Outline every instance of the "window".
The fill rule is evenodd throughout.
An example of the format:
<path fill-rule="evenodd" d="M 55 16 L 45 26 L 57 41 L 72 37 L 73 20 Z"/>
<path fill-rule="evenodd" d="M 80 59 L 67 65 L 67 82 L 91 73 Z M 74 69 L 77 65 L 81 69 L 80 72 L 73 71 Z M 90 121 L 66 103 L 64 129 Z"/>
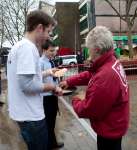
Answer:
<path fill-rule="evenodd" d="M 83 20 L 80 24 L 80 31 L 83 31 L 84 29 L 88 28 L 88 23 L 87 18 Z"/>
<path fill-rule="evenodd" d="M 87 14 L 87 3 L 83 4 L 85 5 L 80 9 L 80 16 L 83 16 Z"/>

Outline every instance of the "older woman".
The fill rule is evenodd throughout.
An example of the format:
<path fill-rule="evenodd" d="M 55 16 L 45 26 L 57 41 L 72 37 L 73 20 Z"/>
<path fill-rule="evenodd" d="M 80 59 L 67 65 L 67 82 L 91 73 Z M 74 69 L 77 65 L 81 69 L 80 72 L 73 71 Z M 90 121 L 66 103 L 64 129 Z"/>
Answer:
<path fill-rule="evenodd" d="M 113 40 L 111 32 L 105 27 L 101 26 L 97 26 L 92 30 L 88 33 L 86 40 L 86 44 L 89 50 L 91 57 L 92 63 L 90 71 L 86 71 L 70 78 L 59 84 L 63 87 L 68 87 L 79 85 L 87 85 L 86 93 L 84 97 L 78 95 L 73 97 L 72 104 L 75 111 L 80 118 L 89 118 L 92 127 L 97 134 L 97 144 L 98 150 L 121 150 L 121 143 L 122 137 L 126 132 L 128 128 L 129 116 L 129 97 L 128 86 L 125 74 L 123 69 L 120 63 L 114 55 L 113 44 Z"/>

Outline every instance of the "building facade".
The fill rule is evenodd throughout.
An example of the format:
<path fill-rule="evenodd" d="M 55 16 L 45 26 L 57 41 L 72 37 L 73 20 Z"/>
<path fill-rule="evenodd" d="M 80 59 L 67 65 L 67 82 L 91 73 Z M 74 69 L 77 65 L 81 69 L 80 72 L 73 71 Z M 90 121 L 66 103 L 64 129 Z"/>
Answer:
<path fill-rule="evenodd" d="M 53 13 L 57 21 L 58 26 L 55 28 L 54 33 L 54 37 L 53 39 L 57 42 L 59 46 L 65 48 L 69 48 L 73 50 L 73 53 L 77 53 L 75 52 L 80 49 L 80 45 L 79 32 L 80 34 L 79 27 L 79 18 L 78 3 L 64 2 L 57 2 L 55 6 L 56 12 Z"/>
<path fill-rule="evenodd" d="M 39 9 L 43 10 L 44 11 L 49 15 L 52 16 L 52 13 L 55 7 L 55 6 L 43 1 L 39 1 Z"/>
<path fill-rule="evenodd" d="M 80 16 L 80 32 L 81 42 L 81 46 L 84 47 L 84 40 L 86 36 L 90 29 L 97 25 L 102 25 L 108 27 L 114 35 L 114 40 L 119 40 L 123 39 L 123 40 L 127 41 L 127 24 L 122 20 L 120 18 L 116 13 L 109 5 L 105 0 L 80 0 L 79 6 Z M 126 1 L 124 0 L 114 0 L 112 1 L 111 1 L 113 6 L 116 8 L 121 15 L 125 16 L 126 12 Z M 134 41 L 132 42 L 137 42 L 136 39 L 137 41 L 137 18 L 136 16 L 135 23 L 132 29 L 133 39 Z M 130 14 L 132 16 L 134 14 L 137 2 L 136 0 L 134 0 L 131 7 Z M 121 37 L 122 36 L 124 37 Z"/>
<path fill-rule="evenodd" d="M 47 11 L 49 12 L 50 10 L 50 15 L 55 18 L 57 22 L 57 26 L 54 28 L 53 33 L 53 37 L 52 37 L 54 42 L 60 49 L 69 50 L 71 54 L 76 54 L 76 51 L 80 49 L 80 39 L 79 32 L 80 34 L 79 21 L 79 11 L 78 6 L 79 8 L 79 3 L 77 2 L 56 2 L 55 6 L 51 8 L 51 5 L 47 5 L 46 3 L 41 1 L 40 8 L 47 12 Z"/>
<path fill-rule="evenodd" d="M 49 5 L 49 6 L 41 4 L 41 8 L 42 8 L 46 11 L 50 12 L 53 17 L 57 20 L 57 25 L 53 32 L 53 39 L 55 44 L 61 48 L 67 48 L 71 49 L 72 53 L 75 54 L 77 50 L 84 49 L 84 55 L 88 56 L 87 52 L 87 48 L 85 46 L 85 39 L 87 35 L 88 32 L 97 25 L 102 25 L 108 27 L 114 35 L 113 38 L 115 42 L 115 46 L 117 46 L 120 42 L 120 44 L 127 45 L 128 41 L 127 34 L 127 27 L 126 23 L 122 20 L 120 18 L 105 0 L 80 0 L 79 3 L 75 2 L 74 3 L 70 2 L 57 2 L 54 7 Z M 112 4 L 122 16 L 125 16 L 126 12 L 125 4 L 125 0 L 111 0 Z M 133 43 L 137 45 L 137 19 L 136 17 L 135 22 L 135 23 L 132 29 L 133 39 Z M 135 11 L 137 0 L 134 0 L 132 5 L 131 8 L 130 13 L 131 17 L 132 17 Z"/>
<path fill-rule="evenodd" d="M 128 28 L 126 23 L 122 20 L 105 0 L 80 0 L 79 5 L 80 18 L 79 23 L 80 21 L 80 36 L 81 42 L 80 40 L 82 50 L 85 57 L 88 57 L 88 51 L 86 47 L 85 46 L 85 39 L 87 35 L 88 32 L 94 27 L 98 25 L 100 25 L 105 26 L 109 28 L 113 34 L 114 44 L 114 49 L 119 48 L 127 50 L 127 55 L 128 53 L 128 39 L 127 34 Z M 126 1 L 124 0 L 112 0 L 111 2 L 112 4 L 116 9 L 119 13 L 121 15 L 125 17 L 126 13 Z M 136 17 L 134 25 L 132 29 L 132 33 L 133 47 L 135 49 L 137 49 L 137 17 Z M 134 0 L 132 3 L 129 13 L 132 18 L 134 14 L 136 9 L 137 9 L 137 0 Z"/>

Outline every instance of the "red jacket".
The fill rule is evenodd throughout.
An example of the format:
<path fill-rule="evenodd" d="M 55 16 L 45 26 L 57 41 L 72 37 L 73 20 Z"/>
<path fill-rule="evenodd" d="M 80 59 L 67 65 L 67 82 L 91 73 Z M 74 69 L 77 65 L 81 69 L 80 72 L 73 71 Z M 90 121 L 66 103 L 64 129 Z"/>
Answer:
<path fill-rule="evenodd" d="M 73 98 L 72 104 L 75 111 L 79 117 L 84 118 L 89 118 L 91 123 L 91 125 L 95 132 L 99 135 L 108 138 L 118 138 L 123 136 L 126 132 L 128 128 L 129 118 L 129 91 L 127 82 L 125 74 L 123 70 L 123 68 L 120 63 L 115 57 L 113 51 L 110 51 L 101 56 L 101 57 L 94 62 L 92 66 L 91 71 L 86 71 L 77 75 L 73 76 L 66 80 L 69 86 L 83 85 L 87 85 L 85 100 L 81 100 L 78 98 Z"/>

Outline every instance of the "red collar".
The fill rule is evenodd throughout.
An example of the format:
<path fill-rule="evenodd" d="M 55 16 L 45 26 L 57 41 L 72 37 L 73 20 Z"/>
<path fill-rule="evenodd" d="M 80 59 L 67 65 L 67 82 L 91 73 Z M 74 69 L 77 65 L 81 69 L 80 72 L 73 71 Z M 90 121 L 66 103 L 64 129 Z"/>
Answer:
<path fill-rule="evenodd" d="M 111 61 L 113 57 L 113 60 L 115 58 L 116 59 L 114 55 L 114 50 L 110 50 L 110 51 L 105 53 L 93 62 L 91 64 L 91 71 L 96 72 L 98 69 L 99 68 L 105 64 L 107 62 Z"/>

